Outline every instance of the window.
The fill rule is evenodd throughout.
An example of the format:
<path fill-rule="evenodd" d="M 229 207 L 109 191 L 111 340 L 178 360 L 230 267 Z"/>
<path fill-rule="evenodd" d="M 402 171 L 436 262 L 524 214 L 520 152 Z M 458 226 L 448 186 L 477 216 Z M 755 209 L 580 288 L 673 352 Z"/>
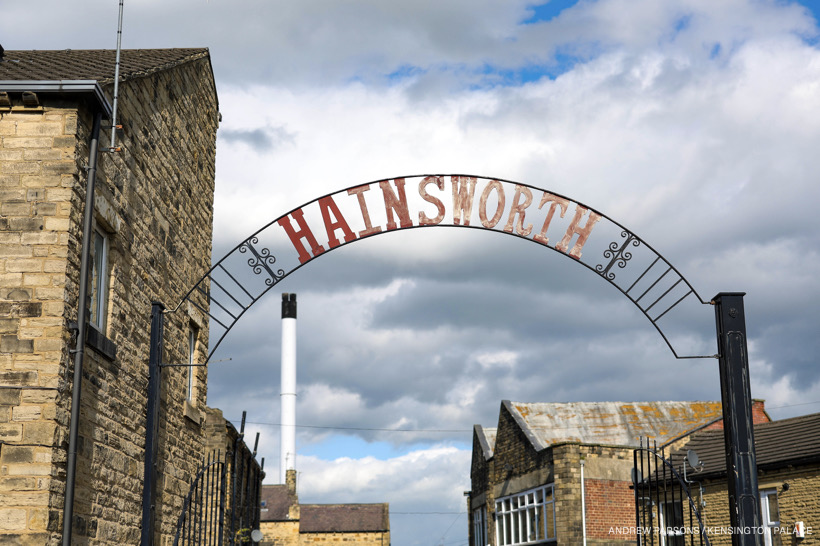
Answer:
<path fill-rule="evenodd" d="M 766 489 L 760 491 L 760 499 L 762 522 L 764 529 L 764 546 L 781 546 L 782 544 L 780 533 L 773 533 L 773 528 L 780 526 L 778 501 L 776 488 Z"/>
<path fill-rule="evenodd" d="M 196 347 L 197 331 L 193 328 L 189 328 L 188 345 L 188 361 L 187 376 L 186 399 L 193 404 L 194 398 L 194 379 L 195 369 L 194 364 Z"/>
<path fill-rule="evenodd" d="M 104 333 L 106 324 L 105 323 L 107 304 L 108 241 L 106 234 L 95 229 L 93 234 L 94 256 L 92 267 L 91 294 L 91 305 L 89 321 L 99 332 Z"/>
<path fill-rule="evenodd" d="M 496 537 L 498 546 L 504 546 L 552 541 L 556 540 L 555 531 L 555 519 L 553 485 L 547 485 L 542 487 L 500 499 L 496 501 Z"/>
<path fill-rule="evenodd" d="M 660 524 L 661 530 L 661 546 L 685 546 L 684 523 L 683 508 L 680 500 L 661 502 L 661 520 Z"/>
<path fill-rule="evenodd" d="M 473 542 L 472 546 L 487 546 L 486 521 L 486 506 L 481 506 L 481 507 L 473 511 Z"/>

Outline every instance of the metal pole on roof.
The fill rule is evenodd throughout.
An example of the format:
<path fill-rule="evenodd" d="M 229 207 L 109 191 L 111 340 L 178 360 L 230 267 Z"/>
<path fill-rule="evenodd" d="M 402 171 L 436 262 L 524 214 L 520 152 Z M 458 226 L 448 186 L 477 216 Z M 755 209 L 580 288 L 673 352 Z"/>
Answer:
<path fill-rule="evenodd" d="M 120 0 L 119 5 L 119 12 L 116 54 L 114 82 L 113 101 L 113 110 L 112 119 L 109 151 L 119 151 L 116 147 L 116 131 L 118 127 L 117 122 L 117 107 L 118 99 L 119 77 L 120 66 L 121 46 L 123 12 L 124 0 Z"/>
<path fill-rule="evenodd" d="M 87 314 L 86 303 L 88 291 L 88 285 L 92 224 L 94 209 L 94 194 L 97 166 L 97 161 L 102 113 L 97 111 L 94 118 L 91 140 L 89 146 L 89 158 L 82 240 L 76 342 L 74 352 L 74 373 L 67 463 L 65 500 L 63 514 L 63 546 L 71 546 L 74 498 L 81 394 L 83 374 L 83 365 Z"/>

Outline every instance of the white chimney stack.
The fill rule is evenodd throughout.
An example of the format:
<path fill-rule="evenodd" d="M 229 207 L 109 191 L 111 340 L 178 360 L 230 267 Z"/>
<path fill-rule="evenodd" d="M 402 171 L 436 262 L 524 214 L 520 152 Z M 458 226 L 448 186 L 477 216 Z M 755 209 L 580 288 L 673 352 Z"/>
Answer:
<path fill-rule="evenodd" d="M 295 470 L 296 454 L 295 431 L 296 381 L 296 323 L 297 311 L 296 294 L 282 293 L 282 334 L 281 357 L 281 389 L 280 393 L 281 411 L 280 468 L 280 483 L 285 484 L 288 470 Z"/>

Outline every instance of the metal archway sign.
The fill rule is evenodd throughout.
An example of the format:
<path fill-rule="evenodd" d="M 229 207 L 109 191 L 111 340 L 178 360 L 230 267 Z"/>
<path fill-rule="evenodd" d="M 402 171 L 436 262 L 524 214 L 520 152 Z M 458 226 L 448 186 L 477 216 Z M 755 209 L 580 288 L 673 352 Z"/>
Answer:
<path fill-rule="evenodd" d="M 157 488 L 153 462 L 159 414 L 159 388 L 161 375 L 163 314 L 178 310 L 186 301 L 211 318 L 211 328 L 219 329 L 204 366 L 239 319 L 273 287 L 307 263 L 335 249 L 377 235 L 401 230 L 437 227 L 453 227 L 486 230 L 522 238 L 569 258 L 600 276 L 627 297 L 653 325 L 677 359 L 717 358 L 719 362 L 726 445 L 731 519 L 733 527 L 758 529 L 760 525 L 743 298 L 742 293 L 720 293 L 709 301 L 703 299 L 675 267 L 644 240 L 618 222 L 591 207 L 546 189 L 502 179 L 465 175 L 417 175 L 378 180 L 353 186 L 317 198 L 276 218 L 239 243 L 196 282 L 174 308 L 166 311 L 162 303 L 155 303 L 152 312 L 151 351 L 149 361 L 149 390 L 143 506 L 143 545 L 153 529 L 153 495 Z M 666 325 L 682 307 L 714 304 L 718 341 L 718 354 L 704 355 L 679 354 L 676 341 L 666 332 Z M 758 534 L 733 535 L 733 543 L 745 546 L 757 545 Z M 207 308 L 196 302 L 206 297 Z"/>
<path fill-rule="evenodd" d="M 696 305 L 707 304 L 678 270 L 645 241 L 619 223 L 593 208 L 556 193 L 529 185 L 493 178 L 459 175 L 419 175 L 380 180 L 347 188 L 315 199 L 271 221 L 241 242 L 215 264 L 208 273 L 193 286 L 180 303 L 189 302 L 212 319 L 211 328 L 218 330 L 206 361 L 211 358 L 227 334 L 250 307 L 279 282 L 306 264 L 330 251 L 363 239 L 399 230 L 436 227 L 451 227 L 486 230 L 522 238 L 572 259 L 597 274 L 624 294 L 654 326 L 676 358 L 713 358 L 717 355 L 684 355 L 667 333 L 661 320 L 685 303 Z M 196 295 L 206 297 L 210 304 L 207 309 L 196 303 Z"/>

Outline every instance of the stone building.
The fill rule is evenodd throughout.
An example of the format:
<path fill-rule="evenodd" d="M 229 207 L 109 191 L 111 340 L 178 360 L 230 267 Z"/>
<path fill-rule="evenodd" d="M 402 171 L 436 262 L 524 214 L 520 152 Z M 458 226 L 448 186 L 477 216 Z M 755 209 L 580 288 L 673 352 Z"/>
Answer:
<path fill-rule="evenodd" d="M 288 470 L 286 484 L 278 485 L 266 485 L 262 486 L 260 529 L 264 536 L 261 546 L 301 546 L 345 543 L 360 546 L 390 546 L 389 505 L 386 503 L 370 504 L 299 504 L 296 488 L 296 470 Z"/>
<path fill-rule="evenodd" d="M 137 544 L 140 539 L 145 448 L 150 315 L 153 301 L 166 304 L 163 364 L 180 365 L 162 368 L 157 470 L 158 474 L 154 543 L 165 544 L 171 539 L 190 481 L 203 461 L 207 368 L 188 366 L 203 359 L 208 347 L 207 297 L 194 295 L 190 304 L 174 309 L 185 293 L 210 268 L 215 166 L 215 140 L 220 115 L 208 49 L 122 50 L 116 124 L 123 125 L 114 150 L 109 148 L 116 52 L 108 50 L 12 51 L 0 49 L 0 318 L 0 544 L 59 544 L 66 493 L 66 474 L 77 327 L 82 233 L 92 129 L 98 112 L 106 120 L 99 142 L 91 247 L 92 253 L 82 383 L 72 533 L 82 544 Z"/>
<path fill-rule="evenodd" d="M 545 542 L 561 545 L 582 544 L 585 530 L 588 544 L 601 546 L 634 543 L 636 534 L 612 536 L 611 527 L 635 527 L 634 491 L 630 490 L 634 451 L 643 437 L 662 445 L 681 446 L 694 431 L 720 425 L 722 416 L 721 402 L 675 402 L 525 403 L 502 401 L 497 428 L 474 427 L 471 473 L 471 490 L 468 496 L 470 546 L 504 546 Z M 755 420 L 769 420 L 760 401 L 755 404 Z M 585 501 L 582 508 L 582 476 Z"/>
<path fill-rule="evenodd" d="M 820 544 L 820 413 L 755 424 L 754 433 L 761 507 L 763 544 L 767 546 L 808 546 Z M 710 542 L 713 546 L 730 545 L 733 537 L 727 532 L 731 527 L 728 508 L 728 493 L 723 433 L 719 430 L 704 430 L 693 435 L 685 447 L 671 455 L 672 462 L 677 466 L 691 449 L 695 451 L 702 465 L 700 470 L 690 470 L 688 479 L 694 483 L 690 486 L 698 504 Z M 793 533 L 797 522 L 803 522 L 805 536 L 801 539 Z M 689 542 L 689 537 L 683 536 L 678 543 Z"/>

